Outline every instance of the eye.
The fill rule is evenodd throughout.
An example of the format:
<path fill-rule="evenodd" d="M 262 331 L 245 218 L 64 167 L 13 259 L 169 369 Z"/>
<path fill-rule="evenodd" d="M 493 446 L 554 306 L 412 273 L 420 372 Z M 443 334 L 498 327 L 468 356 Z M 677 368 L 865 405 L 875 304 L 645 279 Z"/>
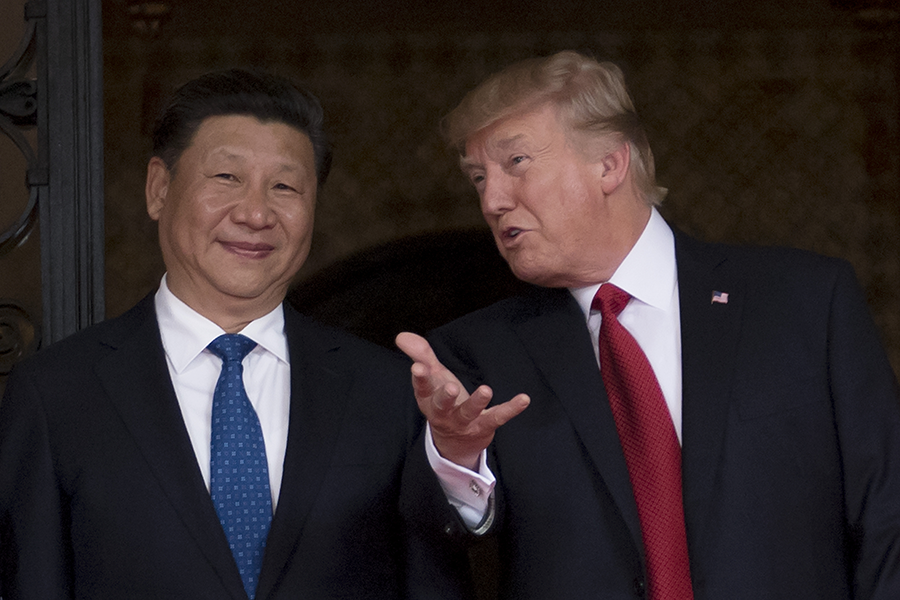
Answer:
<path fill-rule="evenodd" d="M 283 183 L 276 183 L 272 188 L 276 190 L 283 191 L 296 192 L 297 190 L 293 186 Z"/>
<path fill-rule="evenodd" d="M 516 165 L 520 164 L 526 160 L 526 156 L 522 155 L 515 155 L 517 156 L 513 156 L 510 160 L 510 164 L 512 165 Z"/>
<path fill-rule="evenodd" d="M 235 181 L 237 180 L 236 176 L 230 173 L 226 173 L 222 172 L 224 173 L 219 173 L 214 175 L 213 178 L 221 179 L 229 181 Z"/>

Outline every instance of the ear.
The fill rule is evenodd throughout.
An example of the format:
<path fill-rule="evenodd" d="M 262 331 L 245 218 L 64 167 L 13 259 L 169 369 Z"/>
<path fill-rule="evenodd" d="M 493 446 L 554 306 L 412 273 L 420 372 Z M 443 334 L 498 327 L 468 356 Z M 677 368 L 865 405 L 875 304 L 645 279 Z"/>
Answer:
<path fill-rule="evenodd" d="M 148 164 L 145 191 L 147 211 L 152 220 L 158 221 L 165 204 L 169 186 L 171 179 L 171 175 L 169 170 L 162 159 L 158 157 L 152 157 Z"/>
<path fill-rule="evenodd" d="M 608 195 L 615 191 L 627 179 L 630 166 L 630 144 L 624 141 L 609 149 L 600 162 L 600 180 L 601 188 L 604 194 Z"/>

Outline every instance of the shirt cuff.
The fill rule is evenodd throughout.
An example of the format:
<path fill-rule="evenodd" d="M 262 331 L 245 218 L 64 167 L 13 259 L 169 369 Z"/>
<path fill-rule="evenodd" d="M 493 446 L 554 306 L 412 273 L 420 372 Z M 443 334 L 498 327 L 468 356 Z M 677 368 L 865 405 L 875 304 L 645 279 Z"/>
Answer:
<path fill-rule="evenodd" d="M 435 473 L 450 504 L 456 508 L 463 521 L 470 530 L 480 530 L 491 505 L 490 501 L 496 481 L 495 477 L 488 467 L 485 450 L 480 455 L 478 472 L 460 466 L 440 456 L 434 444 L 430 424 L 426 424 L 425 444 L 426 454 L 432 469 Z"/>

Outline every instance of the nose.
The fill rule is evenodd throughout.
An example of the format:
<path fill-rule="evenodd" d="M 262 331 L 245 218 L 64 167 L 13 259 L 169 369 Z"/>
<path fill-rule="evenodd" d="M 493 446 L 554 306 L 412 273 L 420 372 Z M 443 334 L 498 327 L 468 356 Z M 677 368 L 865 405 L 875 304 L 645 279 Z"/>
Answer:
<path fill-rule="evenodd" d="M 480 192 L 480 198 L 482 213 L 486 216 L 498 216 L 512 209 L 515 205 L 515 201 L 510 178 L 506 176 L 501 172 L 495 172 L 493 173 L 486 173 Z"/>
<path fill-rule="evenodd" d="M 274 226 L 276 219 L 276 215 L 271 206 L 268 190 L 260 186 L 249 186 L 234 207 L 231 213 L 232 220 L 236 223 L 245 225 L 253 229 L 264 229 Z"/>

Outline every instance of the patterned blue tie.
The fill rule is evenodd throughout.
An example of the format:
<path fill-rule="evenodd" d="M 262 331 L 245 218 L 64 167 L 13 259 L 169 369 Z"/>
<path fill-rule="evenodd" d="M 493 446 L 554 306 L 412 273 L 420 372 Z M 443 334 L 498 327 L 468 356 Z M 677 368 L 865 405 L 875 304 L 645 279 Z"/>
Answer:
<path fill-rule="evenodd" d="M 223 365 L 213 396 L 211 452 L 211 496 L 241 575 L 245 590 L 251 600 L 255 597 L 267 537 L 272 516 L 272 503 L 264 441 L 259 421 L 246 393 L 242 376 L 242 359 L 258 344 L 240 334 L 223 334 L 208 345 L 209 350 L 221 358 Z"/>

